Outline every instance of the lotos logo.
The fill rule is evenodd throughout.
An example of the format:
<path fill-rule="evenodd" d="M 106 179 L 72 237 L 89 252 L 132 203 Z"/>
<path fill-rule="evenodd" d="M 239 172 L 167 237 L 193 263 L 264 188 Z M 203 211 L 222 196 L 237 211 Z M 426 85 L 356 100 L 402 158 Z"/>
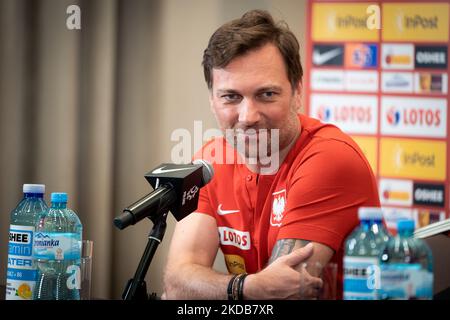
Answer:
<path fill-rule="evenodd" d="M 329 122 L 329 121 L 331 117 L 331 111 L 329 107 L 324 106 L 320 106 L 318 109 L 317 114 L 318 119 L 324 122 Z"/>
<path fill-rule="evenodd" d="M 319 106 L 317 113 L 317 118 L 324 122 L 360 122 L 358 123 L 370 122 L 372 119 L 371 110 L 369 107 L 344 105 L 339 107 Z"/>
<path fill-rule="evenodd" d="M 412 109 L 404 109 L 402 113 L 393 107 L 391 107 L 387 113 L 386 116 L 388 123 L 392 125 L 398 125 L 402 117 L 403 125 L 418 125 L 435 126 L 439 126 L 441 122 L 441 115 L 440 110 L 436 110 Z"/>
<path fill-rule="evenodd" d="M 418 136 L 442 138 L 446 138 L 446 117 L 447 102 L 445 99 L 423 98 L 408 99 L 397 97 L 382 97 L 382 114 L 381 133 L 389 135 Z"/>
<path fill-rule="evenodd" d="M 311 93 L 310 112 L 312 116 L 321 120 L 322 122 L 331 123 L 337 126 L 345 132 L 353 134 L 374 134 L 377 132 L 378 106 L 377 97 L 365 95 L 323 94 Z"/>
<path fill-rule="evenodd" d="M 391 107 L 388 112 L 387 115 L 387 120 L 390 125 L 397 125 L 400 121 L 400 112 L 394 109 L 396 108 L 392 107 Z"/>
<path fill-rule="evenodd" d="M 250 248 L 250 233 L 246 231 L 241 231 L 234 229 L 226 227 L 218 227 L 220 239 L 220 243 L 223 245 L 229 245 L 234 246 L 243 250 L 249 250 Z"/>

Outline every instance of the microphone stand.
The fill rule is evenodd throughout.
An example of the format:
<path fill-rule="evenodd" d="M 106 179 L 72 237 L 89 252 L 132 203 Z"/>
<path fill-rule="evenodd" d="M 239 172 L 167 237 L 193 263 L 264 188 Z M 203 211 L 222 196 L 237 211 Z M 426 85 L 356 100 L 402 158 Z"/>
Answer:
<path fill-rule="evenodd" d="M 154 292 L 150 297 L 147 292 L 146 283 L 144 279 L 154 255 L 165 234 L 167 224 L 166 221 L 168 214 L 168 210 L 165 213 L 156 217 L 152 220 L 154 224 L 152 229 L 148 237 L 148 242 L 135 273 L 134 278 L 129 279 L 125 289 L 122 295 L 122 300 L 143 300 L 156 299 L 156 295 Z"/>

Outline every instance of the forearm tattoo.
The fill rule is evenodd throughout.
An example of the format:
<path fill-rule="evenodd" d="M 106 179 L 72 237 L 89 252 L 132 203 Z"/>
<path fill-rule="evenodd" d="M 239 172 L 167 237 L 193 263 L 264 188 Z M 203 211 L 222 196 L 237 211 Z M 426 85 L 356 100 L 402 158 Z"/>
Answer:
<path fill-rule="evenodd" d="M 306 240 L 298 239 L 281 239 L 276 242 L 276 243 L 273 248 L 269 263 L 270 264 L 274 261 L 279 257 L 286 255 L 292 252 L 293 250 L 307 245 L 310 241 Z"/>

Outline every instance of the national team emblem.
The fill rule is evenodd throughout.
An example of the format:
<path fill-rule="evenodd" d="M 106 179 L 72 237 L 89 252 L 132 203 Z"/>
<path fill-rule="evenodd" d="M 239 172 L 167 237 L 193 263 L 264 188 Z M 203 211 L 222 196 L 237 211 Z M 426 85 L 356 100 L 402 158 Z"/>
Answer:
<path fill-rule="evenodd" d="M 270 224 L 273 226 L 281 226 L 283 217 L 284 215 L 286 204 L 286 191 L 284 188 L 283 190 L 273 193 L 273 200 L 271 216 Z"/>

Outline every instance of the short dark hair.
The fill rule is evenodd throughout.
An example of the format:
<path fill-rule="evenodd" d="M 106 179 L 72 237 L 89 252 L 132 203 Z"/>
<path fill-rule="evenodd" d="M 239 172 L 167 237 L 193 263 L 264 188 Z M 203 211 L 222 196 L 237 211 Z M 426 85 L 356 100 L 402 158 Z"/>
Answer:
<path fill-rule="evenodd" d="M 259 10 L 253 10 L 244 14 L 241 18 L 233 20 L 225 24 L 215 31 L 211 37 L 207 47 L 204 51 L 203 59 L 202 63 L 204 71 L 205 80 L 209 89 L 212 89 L 213 82 L 212 77 L 212 68 L 224 68 L 235 58 L 243 55 L 249 51 L 260 48 L 268 43 L 274 44 L 279 50 L 283 58 L 286 67 L 287 75 L 293 89 L 295 89 L 298 83 L 302 78 L 303 72 L 300 60 L 299 48 L 299 44 L 295 36 L 289 29 L 286 23 L 282 21 L 275 23 L 272 17 L 267 11 Z"/>

